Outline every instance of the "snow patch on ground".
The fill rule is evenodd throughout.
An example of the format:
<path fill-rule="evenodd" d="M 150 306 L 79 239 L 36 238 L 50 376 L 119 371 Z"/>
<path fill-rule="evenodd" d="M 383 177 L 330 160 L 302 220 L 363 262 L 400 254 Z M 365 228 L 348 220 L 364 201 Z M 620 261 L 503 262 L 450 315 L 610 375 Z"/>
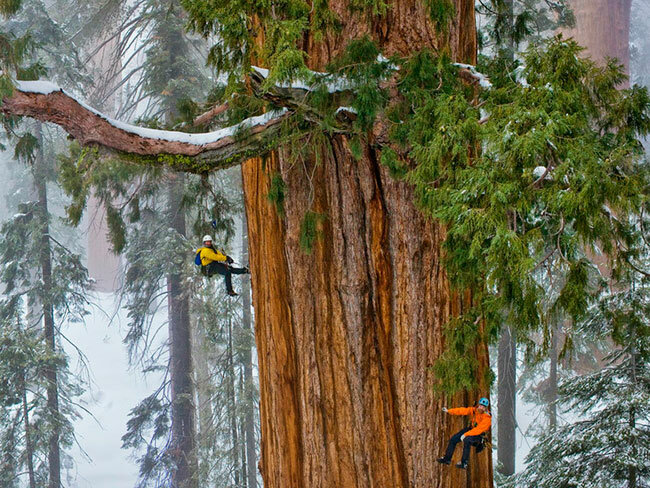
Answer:
<path fill-rule="evenodd" d="M 85 324 L 73 324 L 66 326 L 64 331 L 67 338 L 86 354 L 92 387 L 82 397 L 83 404 L 95 418 L 85 413 L 73 425 L 81 449 L 76 445 L 71 452 L 75 462 L 75 470 L 68 473 L 68 486 L 79 488 L 129 488 L 135 486 L 138 478 L 138 468 L 132 457 L 133 452 L 121 449 L 121 437 L 125 433 L 129 411 L 146 396 L 156 389 L 161 379 L 152 373 L 145 379 L 140 373 L 129 370 L 126 350 L 122 340 L 126 333 L 126 311 L 122 310 L 111 320 L 115 305 L 113 295 L 101 294 L 98 308 L 94 307 Z M 71 358 L 71 368 L 78 366 L 76 352 L 72 346 L 65 344 L 66 351 Z M 90 459 L 83 455 L 82 448 Z"/>

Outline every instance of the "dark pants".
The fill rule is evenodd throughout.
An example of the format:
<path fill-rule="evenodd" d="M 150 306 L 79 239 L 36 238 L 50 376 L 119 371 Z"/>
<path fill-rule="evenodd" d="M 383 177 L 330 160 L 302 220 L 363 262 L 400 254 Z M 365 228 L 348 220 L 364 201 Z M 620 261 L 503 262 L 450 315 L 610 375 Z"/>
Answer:
<path fill-rule="evenodd" d="M 461 462 L 467 464 L 469 460 L 470 450 L 471 446 L 477 446 L 481 444 L 482 440 L 480 435 L 475 436 L 466 436 L 463 442 L 463 452 Z M 450 438 L 444 458 L 450 462 L 452 458 L 456 446 L 461 440 L 461 436 L 465 433 L 472 429 L 468 427 L 461 430 Z"/>
<path fill-rule="evenodd" d="M 207 276 L 212 276 L 217 273 L 223 275 L 225 278 L 225 282 L 226 288 L 228 293 L 234 293 L 232 286 L 232 280 L 231 278 L 232 274 L 244 274 L 249 271 L 245 268 L 235 268 L 230 266 L 223 262 L 213 261 L 206 266 Z"/>

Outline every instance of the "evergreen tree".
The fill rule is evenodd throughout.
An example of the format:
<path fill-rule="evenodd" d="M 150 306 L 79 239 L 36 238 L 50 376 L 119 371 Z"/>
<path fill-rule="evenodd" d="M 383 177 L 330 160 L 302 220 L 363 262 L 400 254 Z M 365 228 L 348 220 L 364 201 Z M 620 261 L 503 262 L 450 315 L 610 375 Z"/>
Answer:
<path fill-rule="evenodd" d="M 591 373 L 566 379 L 560 386 L 560 402 L 570 414 L 579 416 L 576 420 L 562 425 L 542 436 L 527 458 L 528 466 L 517 482 L 518 486 L 561 487 L 650 487 L 650 416 L 647 411 L 650 398 L 650 293 L 647 279 L 637 278 L 630 288 L 605 295 L 580 325 L 578 333 L 600 337 L 610 337 L 617 346 L 606 356 L 604 367 Z"/>
<path fill-rule="evenodd" d="M 35 203 L 24 203 L 28 209 L 25 219 L 13 219 L 3 227 L 3 239 L 11 239 L 21 232 L 25 242 L 19 243 L 3 244 L 3 258 L 12 260 L 12 253 L 28 253 L 22 256 L 13 256 L 12 265 L 25 268 L 18 271 L 15 267 L 3 276 L 6 300 L 4 307 L 19 307 L 23 304 L 36 314 L 26 319 L 32 335 L 35 328 L 42 334 L 43 348 L 39 357 L 48 358 L 37 369 L 36 378 L 23 375 L 17 385 L 22 393 L 22 415 L 24 438 L 15 448 L 24 450 L 25 454 L 21 462 L 28 467 L 30 487 L 44 480 L 50 488 L 61 487 L 62 448 L 70 447 L 72 440 L 71 420 L 76 414 L 72 406 L 74 397 L 81 393 L 76 380 L 72 379 L 59 342 L 59 330 L 65 321 L 83 316 L 88 282 L 85 269 L 77 256 L 68 251 L 60 241 L 53 238 L 47 183 L 54 179 L 50 139 L 46 148 L 40 123 L 28 128 L 17 126 L 14 121 L 5 118 L 4 123 L 17 138 L 15 145 L 16 158 L 24 160 L 29 165 Z M 19 14 L 3 24 L 8 40 L 17 39 L 4 54 L 4 62 L 14 66 L 20 79 L 35 79 L 44 73 L 46 66 L 55 70 L 59 79 L 74 87 L 84 78 L 76 50 L 62 41 L 68 33 L 50 16 L 50 12 L 42 2 L 35 0 L 25 3 Z M 47 462 L 35 465 L 35 459 L 42 459 L 43 449 L 47 452 Z M 43 406 L 41 399 L 31 400 L 31 394 L 44 395 L 47 400 Z M 16 310 L 4 312 L 15 317 L 24 312 Z M 27 227 L 23 224 L 26 218 L 32 225 Z M 36 385 L 28 396 L 27 390 L 32 385 Z M 30 425 L 30 410 L 35 427 Z M 25 302 L 20 298 L 23 293 L 28 298 Z M 28 371 L 35 371 L 33 366 Z"/>
<path fill-rule="evenodd" d="M 533 272 L 549 261 L 560 285 L 556 308 L 578 319 L 593 289 L 592 266 L 582 249 L 600 244 L 607 255 L 623 261 L 631 233 L 628 216 L 639 212 L 645 193 L 645 178 L 636 162 L 640 155 L 639 138 L 648 133 L 648 96 L 644 90 L 616 91 L 624 76 L 612 62 L 603 69 L 579 58 L 580 48 L 559 38 L 528 50 L 522 70 L 510 69 L 499 59 L 483 63 L 492 84 L 472 66 L 455 65 L 451 60 L 473 60 L 473 11 L 468 16 L 465 2 L 436 1 L 426 5 L 429 15 L 411 16 L 407 32 L 388 13 L 406 7 L 375 2 L 331 11 L 323 4 L 310 8 L 293 0 L 277 5 L 233 1 L 217 5 L 185 0 L 192 27 L 205 36 L 218 35 L 209 59 L 227 70 L 231 81 L 228 94 L 238 90 L 243 98 L 250 89 L 259 100 L 254 113 L 283 106 L 284 132 L 262 126 L 217 141 L 234 150 L 226 156 L 209 148 L 196 158 L 196 145 L 170 139 L 138 162 L 152 164 L 163 146 L 188 156 L 160 157 L 163 162 L 200 173 L 250 157 L 252 148 L 284 146 L 265 166 L 279 173 L 273 194 L 287 221 L 260 211 L 252 224 L 260 275 L 271 279 L 256 284 L 257 304 L 264 319 L 258 335 L 263 346 L 273 344 L 259 355 L 265 362 L 263 395 L 266 435 L 264 464 L 269 485 L 301 484 L 307 471 L 326 484 L 327 480 L 367 471 L 369 483 L 388 476 L 396 486 L 408 486 L 417 455 L 402 456 L 404 444 L 422 442 L 408 436 L 417 430 L 404 408 L 403 389 L 396 390 L 394 372 L 405 372 L 404 383 L 411 384 L 410 364 L 400 362 L 405 340 L 441 328 L 447 312 L 413 321 L 406 311 L 430 301 L 436 309 L 459 314 L 449 321 L 446 341 L 435 335 L 428 344 L 446 344 L 435 367 L 442 390 L 451 393 L 485 386 L 483 345 L 501 323 L 517 324 L 524 332 L 543 326 L 538 309 L 545 293 Z M 442 236 L 451 290 L 444 277 L 430 284 L 431 296 L 414 287 L 405 299 L 397 293 L 404 276 L 444 276 L 437 266 Z M 333 242 L 346 243 L 346 264 L 359 270 L 359 284 L 332 272 Z M 247 200 L 248 209 L 257 208 L 264 166 L 256 160 L 245 168 L 245 182 L 256 190 Z M 403 250 L 415 242 L 414 259 L 426 258 L 427 270 L 408 268 L 409 273 L 390 272 L 404 265 Z M 359 419 L 347 407 L 360 399 L 369 410 L 392 413 Z M 347 392 L 340 392 L 328 377 L 338 370 L 350 375 Z M 320 411 L 330 404 L 345 410 L 331 422 L 321 422 Z M 424 328 L 395 335 L 392 323 L 418 322 Z M 411 208 L 413 192 L 421 209 L 437 223 L 428 227 Z M 349 181 L 356 182 L 345 207 L 335 198 Z M 326 323 L 340 334 L 337 342 L 320 339 Z M 282 295 L 259 288 L 276 278 L 283 284 Z M 327 463 L 333 448 L 343 468 L 333 475 Z M 366 452 L 364 440 L 344 433 L 367 432 L 376 443 Z M 260 59 L 270 71 L 250 68 Z M 481 484 L 491 482 L 483 464 Z M 263 120 L 277 128 L 279 116 Z M 363 368 L 340 358 L 363 361 Z M 435 403 L 423 393 L 422 405 Z M 411 37 L 436 40 L 407 42 Z M 320 384 L 303 380 L 318 376 Z M 137 143 L 151 140 L 140 134 Z M 135 145 L 120 148 L 135 152 Z"/>
<path fill-rule="evenodd" d="M 0 245 L 0 256 L 5 265 L 1 277 L 4 288 L 0 310 L 3 324 L 2 355 L 0 362 L 3 369 L 4 388 L 2 398 L 5 419 L 14 418 L 19 425 L 19 431 L 11 427 L 12 435 L 3 447 L 4 452 L 14 458 L 14 463 L 3 465 L 7 470 L 2 475 L 8 480 L 13 469 L 18 473 L 22 465 L 28 470 L 30 486 L 60 486 L 61 448 L 69 448 L 73 441 L 72 420 L 76 418 L 75 398 L 81 394 L 81 382 L 68 370 L 68 360 L 61 346 L 58 332 L 64 323 L 80 321 L 86 313 L 88 282 L 86 272 L 79 258 L 53 237 L 54 230 L 43 233 L 43 218 L 50 220 L 50 214 L 43 216 L 41 202 L 31 202 L 21 205 L 19 214 L 2 226 Z M 49 260 L 43 260 L 43 247 L 51 241 Z"/>
<path fill-rule="evenodd" d="M 200 454 L 202 478 L 214 486 L 251 487 L 257 484 L 257 458 L 256 433 L 258 422 L 256 413 L 258 392 L 253 377 L 252 355 L 254 340 L 251 328 L 250 297 L 247 305 L 246 286 L 242 285 L 241 301 L 233 301 L 227 297 L 221 279 L 198 288 L 193 294 L 193 319 L 196 324 L 197 344 L 201 348 L 195 361 L 203 361 L 205 370 L 198 378 L 197 385 L 201 407 L 198 412 L 199 417 L 201 449 Z M 233 202 L 239 199 L 239 195 L 232 190 L 238 188 L 238 179 L 231 172 L 220 179 L 221 184 L 217 189 L 230 197 Z M 230 229 L 226 227 L 217 233 L 216 241 L 227 241 Z M 240 218 L 242 209 L 237 206 L 231 210 Z M 209 416 L 209 422 L 205 422 L 205 416 Z"/>

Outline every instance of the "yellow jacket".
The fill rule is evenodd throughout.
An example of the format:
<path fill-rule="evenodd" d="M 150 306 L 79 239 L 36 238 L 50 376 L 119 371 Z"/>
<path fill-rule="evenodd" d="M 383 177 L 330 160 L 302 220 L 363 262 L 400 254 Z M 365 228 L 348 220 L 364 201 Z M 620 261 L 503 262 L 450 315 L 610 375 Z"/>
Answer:
<path fill-rule="evenodd" d="M 461 407 L 459 408 L 454 408 L 448 409 L 448 413 L 452 415 L 471 415 L 471 425 L 473 428 L 465 433 L 465 436 L 477 436 L 489 430 L 491 426 L 491 414 L 488 412 L 482 413 L 475 407 Z"/>
<path fill-rule="evenodd" d="M 221 262 L 225 262 L 227 259 L 226 255 L 220 252 L 208 247 L 201 247 L 196 251 L 200 254 L 201 262 L 202 266 L 206 266 L 212 262 L 217 261 Z"/>

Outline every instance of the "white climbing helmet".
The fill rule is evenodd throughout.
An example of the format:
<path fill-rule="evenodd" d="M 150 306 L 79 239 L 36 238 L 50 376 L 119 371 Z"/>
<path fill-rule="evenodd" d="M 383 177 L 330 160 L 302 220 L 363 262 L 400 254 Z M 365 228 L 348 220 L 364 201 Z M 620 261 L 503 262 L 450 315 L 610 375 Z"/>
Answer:
<path fill-rule="evenodd" d="M 204 235 L 203 240 L 202 238 L 202 242 L 211 241 L 212 241 L 212 237 L 209 235 Z"/>

